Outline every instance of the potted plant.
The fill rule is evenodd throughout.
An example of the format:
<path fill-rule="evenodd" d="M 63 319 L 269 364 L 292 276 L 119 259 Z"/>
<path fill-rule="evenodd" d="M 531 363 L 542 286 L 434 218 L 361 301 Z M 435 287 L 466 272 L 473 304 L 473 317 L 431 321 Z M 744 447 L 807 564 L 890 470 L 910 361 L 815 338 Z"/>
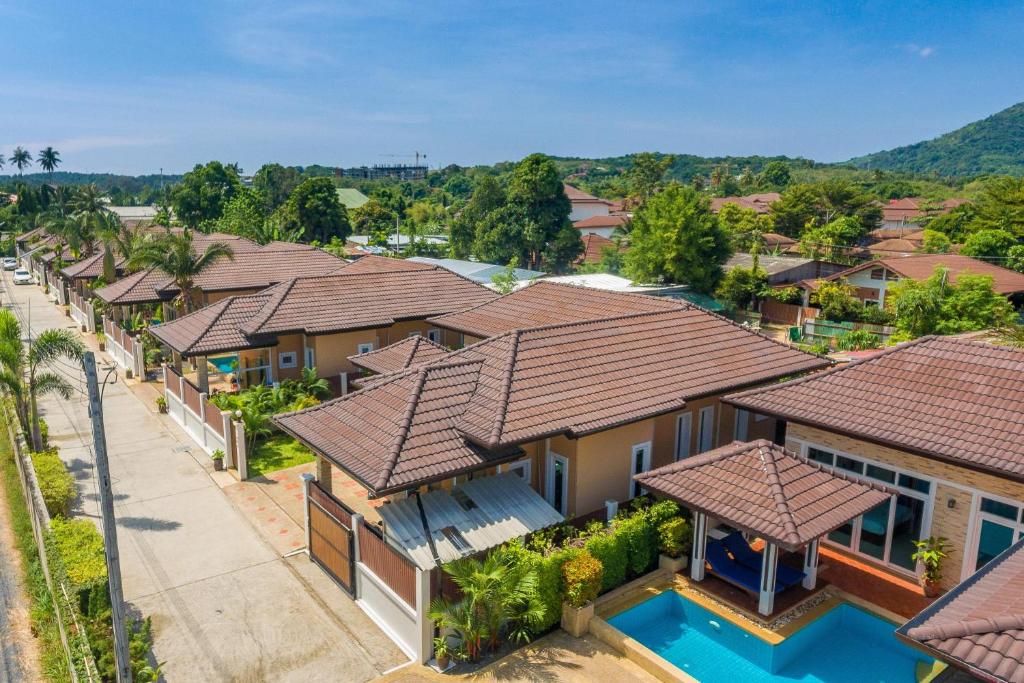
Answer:
<path fill-rule="evenodd" d="M 939 586 L 942 576 L 942 562 L 948 555 L 948 540 L 943 537 L 929 537 L 929 538 L 915 542 L 916 550 L 911 558 L 922 565 L 922 572 L 919 579 L 925 597 L 933 598 L 938 596 L 941 591 Z"/>
<path fill-rule="evenodd" d="M 155 400 L 156 405 L 158 409 L 159 413 L 166 414 L 168 410 L 166 398 L 163 396 L 158 396 Z"/>
<path fill-rule="evenodd" d="M 211 455 L 214 465 L 214 469 L 217 471 L 222 471 L 224 468 L 224 460 L 225 454 L 223 450 L 217 448 Z"/>
<path fill-rule="evenodd" d="M 603 564 L 585 550 L 567 560 L 561 568 L 566 589 L 562 612 L 561 627 L 571 635 L 578 638 L 589 631 L 590 621 L 594 614 L 594 602 L 600 590 L 603 577 Z"/>
<path fill-rule="evenodd" d="M 451 649 L 446 635 L 439 635 L 433 639 L 434 653 L 437 667 L 441 672 L 446 671 L 451 663 Z"/>
<path fill-rule="evenodd" d="M 105 351 L 105 333 L 101 332 L 97 332 L 96 335 L 98 343 L 99 348 L 100 352 Z"/>
<path fill-rule="evenodd" d="M 690 548 L 692 540 L 692 533 L 688 521 L 683 517 L 676 516 L 667 520 L 658 527 L 659 547 L 660 552 L 659 559 L 659 568 L 666 570 L 673 574 L 683 570 L 687 567 Z"/>

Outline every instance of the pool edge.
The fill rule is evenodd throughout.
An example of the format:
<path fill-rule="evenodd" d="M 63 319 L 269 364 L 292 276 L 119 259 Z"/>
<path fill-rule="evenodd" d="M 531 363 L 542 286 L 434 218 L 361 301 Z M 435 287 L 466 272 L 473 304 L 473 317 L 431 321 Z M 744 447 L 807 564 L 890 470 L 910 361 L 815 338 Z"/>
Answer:
<path fill-rule="evenodd" d="M 698 680 L 636 640 L 622 632 L 610 624 L 603 618 L 596 615 L 590 619 L 589 630 L 597 639 L 613 648 L 625 657 L 659 680 L 665 683 L 700 683 Z"/>

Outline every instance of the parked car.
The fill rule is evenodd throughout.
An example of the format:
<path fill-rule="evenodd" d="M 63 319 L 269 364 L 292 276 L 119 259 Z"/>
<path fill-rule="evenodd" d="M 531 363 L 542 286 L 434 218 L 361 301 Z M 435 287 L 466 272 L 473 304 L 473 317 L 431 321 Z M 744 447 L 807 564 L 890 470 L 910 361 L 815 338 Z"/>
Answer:
<path fill-rule="evenodd" d="M 26 268 L 17 268 L 13 274 L 13 281 L 15 285 L 28 284 L 33 284 L 33 279 L 31 274 Z"/>
<path fill-rule="evenodd" d="M 16 258 L 12 257 L 7 257 L 3 259 L 3 269 L 7 271 L 15 270 L 18 266 L 18 262 Z"/>

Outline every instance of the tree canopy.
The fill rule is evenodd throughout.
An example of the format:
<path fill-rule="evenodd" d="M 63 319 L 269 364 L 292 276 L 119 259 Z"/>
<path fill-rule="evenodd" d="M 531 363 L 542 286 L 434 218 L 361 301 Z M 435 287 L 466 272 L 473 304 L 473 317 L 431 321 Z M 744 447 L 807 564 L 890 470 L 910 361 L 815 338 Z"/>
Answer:
<path fill-rule="evenodd" d="M 212 161 L 205 165 L 196 165 L 193 170 L 185 174 L 172 193 L 172 204 L 176 217 L 187 226 L 194 229 L 211 227 L 213 222 L 222 217 L 225 205 L 235 196 L 241 186 L 238 176 L 233 167 L 225 165 L 218 161 Z"/>
<path fill-rule="evenodd" d="M 344 241 L 352 232 L 346 209 L 340 202 L 334 185 L 329 178 L 311 178 L 302 182 L 291 194 L 285 204 L 280 207 L 275 216 L 284 230 L 295 230 L 301 228 L 306 239 L 324 244 L 330 242 L 333 236 Z"/>
<path fill-rule="evenodd" d="M 888 289 L 886 297 L 886 308 L 890 311 L 900 339 L 914 338 L 931 334 L 949 334 L 1003 327 L 1011 323 L 1016 317 L 1012 306 L 1005 297 L 993 291 L 991 276 L 960 274 L 955 284 L 950 282 L 948 270 L 938 266 L 930 277 L 922 281 L 903 279 Z"/>

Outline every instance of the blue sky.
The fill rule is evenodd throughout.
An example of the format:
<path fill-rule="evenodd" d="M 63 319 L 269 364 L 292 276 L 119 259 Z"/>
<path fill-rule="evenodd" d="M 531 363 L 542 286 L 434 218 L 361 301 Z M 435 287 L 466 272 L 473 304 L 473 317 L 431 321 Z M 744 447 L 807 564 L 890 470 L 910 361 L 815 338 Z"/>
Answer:
<path fill-rule="evenodd" d="M 447 2 L 376 0 L 353 2 L 176 1 L 92 2 L 0 0 L 0 64 L 4 64 L 4 104 L 0 110 L 0 152 L 22 143 L 34 151 L 49 143 L 61 150 L 66 169 L 137 173 L 181 171 L 210 158 L 238 162 L 250 172 L 266 161 L 294 164 L 358 165 L 396 161 L 390 155 L 426 151 L 430 165 L 486 163 L 519 158 L 533 151 L 576 156 L 607 156 L 645 150 L 701 154 L 790 154 L 831 161 L 929 138 L 1024 99 L 1024 5 L 1020 2 L 823 3 L 815 2 Z"/>

